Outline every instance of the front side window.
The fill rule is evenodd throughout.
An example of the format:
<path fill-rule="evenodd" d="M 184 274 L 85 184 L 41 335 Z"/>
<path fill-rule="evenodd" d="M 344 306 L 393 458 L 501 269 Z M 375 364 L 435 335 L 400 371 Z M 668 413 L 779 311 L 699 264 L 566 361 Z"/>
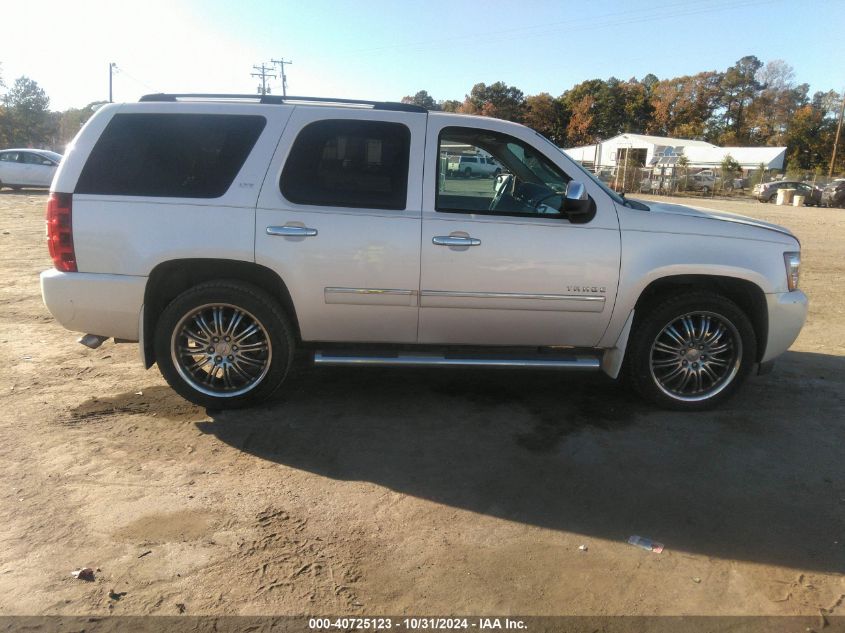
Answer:
<path fill-rule="evenodd" d="M 53 165 L 54 163 L 49 159 L 41 155 L 34 153 L 30 152 L 22 153 L 22 162 L 26 164 L 43 165 Z"/>
<path fill-rule="evenodd" d="M 267 120 L 262 116 L 246 115 L 164 114 L 128 113 L 114 116 L 96 143 L 77 182 L 76 193 L 135 196 L 201 198 L 217 198 L 226 193 L 246 160 L 265 126 Z"/>
<path fill-rule="evenodd" d="M 436 210 L 441 212 L 494 214 L 524 216 L 561 216 L 560 207 L 570 178 L 545 156 L 529 144 L 508 135 L 492 131 L 470 128 L 447 127 L 442 130 L 439 139 L 439 171 Z M 487 164 L 497 166 L 480 179 L 461 177 L 461 172 L 453 168 L 464 161 L 463 154 L 488 155 Z"/>
<path fill-rule="evenodd" d="M 292 203 L 309 205 L 400 210 L 406 208 L 410 144 L 410 129 L 400 123 L 341 119 L 315 122 L 305 127 L 299 134 L 293 144 L 280 179 L 280 189 L 283 196 Z"/>

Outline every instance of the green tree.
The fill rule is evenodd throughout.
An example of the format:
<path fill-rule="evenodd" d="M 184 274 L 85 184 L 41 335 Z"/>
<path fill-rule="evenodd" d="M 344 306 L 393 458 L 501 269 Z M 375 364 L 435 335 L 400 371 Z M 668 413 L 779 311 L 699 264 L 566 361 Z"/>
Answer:
<path fill-rule="evenodd" d="M 688 173 L 689 167 L 690 162 L 687 156 L 681 155 L 677 162 L 677 166 L 681 171 L 682 177 L 679 182 L 679 188 L 685 192 L 687 188 Z"/>
<path fill-rule="evenodd" d="M 524 102 L 523 92 L 514 86 L 510 86 L 500 81 L 488 86 L 483 83 L 475 84 L 461 107 L 461 112 L 471 114 L 477 114 L 499 118 L 512 121 L 521 122 L 523 118 Z"/>
<path fill-rule="evenodd" d="M 4 135 L 8 144 L 21 146 L 38 145 L 45 143 L 52 133 L 52 124 L 49 108 L 49 99 L 43 89 L 34 81 L 24 76 L 17 79 L 13 85 L 2 99 L 4 114 L 3 119 Z"/>
<path fill-rule="evenodd" d="M 429 110 L 435 110 L 439 108 L 434 98 L 430 96 L 426 90 L 421 90 L 412 96 L 406 96 L 401 99 L 402 103 L 418 105 Z"/>
<path fill-rule="evenodd" d="M 54 113 L 55 117 L 55 136 L 51 143 L 56 147 L 62 147 L 71 141 L 81 128 L 94 113 L 98 109 L 107 102 L 103 101 L 98 101 L 87 104 L 84 108 L 71 108 L 60 113 Z"/>
<path fill-rule="evenodd" d="M 721 186 L 722 190 L 728 189 L 729 190 L 733 190 L 733 181 L 739 171 L 740 173 L 741 168 L 740 164 L 728 153 L 723 158 L 720 165 L 721 181 Z"/>
<path fill-rule="evenodd" d="M 462 105 L 462 102 L 455 100 L 447 100 L 443 101 L 438 101 L 438 108 L 445 112 L 458 112 Z"/>
<path fill-rule="evenodd" d="M 721 104 L 722 109 L 720 142 L 724 145 L 735 145 L 748 144 L 750 140 L 750 132 L 747 119 L 747 109 L 757 95 L 761 87 L 760 83 L 757 79 L 757 74 L 763 65 L 761 61 L 755 56 L 751 55 L 740 59 L 724 73 L 721 83 Z"/>

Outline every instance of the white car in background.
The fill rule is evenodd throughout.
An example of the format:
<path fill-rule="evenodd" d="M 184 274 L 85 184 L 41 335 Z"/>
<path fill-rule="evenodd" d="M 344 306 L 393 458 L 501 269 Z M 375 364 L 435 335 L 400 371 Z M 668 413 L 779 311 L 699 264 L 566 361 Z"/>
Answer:
<path fill-rule="evenodd" d="M 15 190 L 25 187 L 49 188 L 57 168 L 62 158 L 60 154 L 47 150 L 23 149 L 7 149 L 0 152 L 0 188 L 9 187 Z"/>

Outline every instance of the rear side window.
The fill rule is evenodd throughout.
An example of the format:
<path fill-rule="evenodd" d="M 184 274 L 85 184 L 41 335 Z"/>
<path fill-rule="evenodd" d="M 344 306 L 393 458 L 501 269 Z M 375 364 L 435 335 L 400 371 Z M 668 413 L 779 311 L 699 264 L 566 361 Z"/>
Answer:
<path fill-rule="evenodd" d="M 280 189 L 285 198 L 293 203 L 310 205 L 403 210 L 406 205 L 409 159 L 410 129 L 399 123 L 350 120 L 326 120 L 310 124 L 301 131 L 295 140 L 281 176 Z"/>
<path fill-rule="evenodd" d="M 95 145 L 77 183 L 76 193 L 112 195 L 199 198 L 218 198 L 227 191 L 240 170 L 266 124 L 265 117 L 248 115 L 152 114 L 115 114 Z"/>

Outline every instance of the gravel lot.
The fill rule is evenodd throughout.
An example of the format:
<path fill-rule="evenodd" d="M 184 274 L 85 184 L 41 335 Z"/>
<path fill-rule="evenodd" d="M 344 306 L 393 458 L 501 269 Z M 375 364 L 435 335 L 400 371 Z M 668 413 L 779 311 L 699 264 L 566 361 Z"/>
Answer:
<path fill-rule="evenodd" d="M 44 240 L 44 194 L 1 192 L 0 204 L 0 362 L 11 371 L 0 387 L 0 614 L 505 614 L 798 614 L 841 613 L 845 607 L 845 214 L 842 210 L 778 207 L 745 201 L 692 201 L 785 224 L 801 238 L 804 251 L 802 286 L 811 298 L 810 322 L 771 375 L 753 378 L 735 399 L 716 412 L 683 416 L 650 409 L 604 376 L 507 372 L 301 368 L 274 402 L 255 410 L 222 413 L 202 410 L 176 397 L 155 370 L 141 368 L 136 346 L 108 344 L 89 352 L 51 318 L 41 302 L 37 274 L 50 265 Z M 634 533 L 665 543 L 663 554 L 647 552 L 625 543 Z M 70 578 L 70 571 L 83 565 L 97 569 L 93 583 Z M 115 601 L 108 591 L 127 592 Z"/>

